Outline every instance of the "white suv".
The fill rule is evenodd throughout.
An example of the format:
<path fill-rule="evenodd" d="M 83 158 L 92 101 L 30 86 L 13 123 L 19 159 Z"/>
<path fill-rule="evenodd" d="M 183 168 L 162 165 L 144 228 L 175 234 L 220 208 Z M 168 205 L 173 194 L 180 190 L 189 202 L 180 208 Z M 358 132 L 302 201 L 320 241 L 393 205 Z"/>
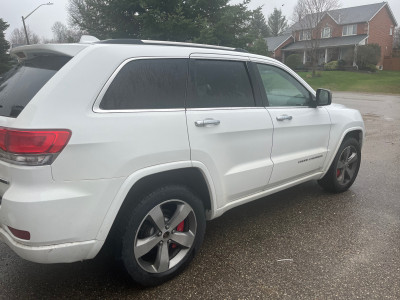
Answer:
<path fill-rule="evenodd" d="M 16 48 L 11 52 L 21 63 L 0 78 L 0 238 L 21 257 L 34 262 L 47 263 L 71 262 L 94 258 L 106 241 L 111 241 L 132 278 L 141 285 L 157 285 L 173 277 L 188 264 L 202 243 L 206 221 L 218 217 L 231 208 L 310 180 L 316 180 L 329 191 L 340 192 L 347 190 L 355 180 L 360 165 L 364 128 L 362 117 L 358 111 L 331 103 L 331 92 L 321 89 L 316 92 L 294 72 L 278 61 L 231 48 L 191 44 L 133 40 L 110 40 L 89 43 L 25 46 Z"/>

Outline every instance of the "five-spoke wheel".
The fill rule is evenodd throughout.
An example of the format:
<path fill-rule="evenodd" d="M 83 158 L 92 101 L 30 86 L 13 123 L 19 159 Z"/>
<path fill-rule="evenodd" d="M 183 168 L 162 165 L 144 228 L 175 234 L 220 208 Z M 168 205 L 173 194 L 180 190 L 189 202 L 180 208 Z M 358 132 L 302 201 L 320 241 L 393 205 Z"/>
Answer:
<path fill-rule="evenodd" d="M 359 143 L 356 139 L 352 138 L 346 138 L 342 143 L 328 171 L 322 179 L 317 182 L 325 189 L 331 192 L 335 192 L 336 193 L 346 191 L 353 183 L 357 176 L 359 170 L 361 158 L 361 148 Z"/>
<path fill-rule="evenodd" d="M 126 226 L 122 239 L 121 257 L 127 271 L 136 282 L 148 286 L 157 285 L 172 278 L 184 269 L 201 245 L 205 230 L 205 214 L 202 201 L 184 186 L 170 185 L 155 190 L 147 195 L 126 214 L 127 218 Z"/>
<path fill-rule="evenodd" d="M 179 200 L 166 200 L 152 209 L 144 218 L 137 232 L 134 245 L 134 252 L 136 260 L 141 267 L 148 272 L 153 273 L 159 273 L 167 271 L 177 265 L 185 256 L 192 246 L 195 238 L 197 225 L 196 217 L 193 210 L 189 204 Z"/>
<path fill-rule="evenodd" d="M 341 153 L 338 160 L 336 168 L 336 175 L 338 183 L 342 185 L 346 185 L 353 179 L 355 174 L 358 169 L 358 156 L 357 149 L 352 145 L 345 147 Z"/>

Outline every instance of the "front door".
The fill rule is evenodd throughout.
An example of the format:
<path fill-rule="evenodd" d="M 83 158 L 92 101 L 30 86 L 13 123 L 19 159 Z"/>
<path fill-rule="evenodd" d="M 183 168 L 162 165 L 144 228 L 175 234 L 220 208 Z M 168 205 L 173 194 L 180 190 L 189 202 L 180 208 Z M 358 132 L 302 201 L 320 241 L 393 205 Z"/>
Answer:
<path fill-rule="evenodd" d="M 247 57 L 235 57 L 223 56 L 219 59 L 216 57 L 199 54 L 191 56 L 190 69 L 190 79 L 187 106 L 187 122 L 192 161 L 204 164 L 211 176 L 216 189 L 218 207 L 222 207 L 228 203 L 262 190 L 266 187 L 272 171 L 271 151 L 273 126 L 270 116 L 262 105 L 256 106 L 252 85 L 250 81 Z"/>
<path fill-rule="evenodd" d="M 274 166 L 269 185 L 278 185 L 304 177 L 321 171 L 327 154 L 328 148 L 329 136 L 331 124 L 329 115 L 327 111 L 324 107 L 311 107 L 312 101 L 312 95 L 295 77 L 285 70 L 279 67 L 260 63 L 256 63 L 258 68 L 268 104 L 267 109 L 271 117 L 274 126 L 273 145 L 271 156 Z"/>

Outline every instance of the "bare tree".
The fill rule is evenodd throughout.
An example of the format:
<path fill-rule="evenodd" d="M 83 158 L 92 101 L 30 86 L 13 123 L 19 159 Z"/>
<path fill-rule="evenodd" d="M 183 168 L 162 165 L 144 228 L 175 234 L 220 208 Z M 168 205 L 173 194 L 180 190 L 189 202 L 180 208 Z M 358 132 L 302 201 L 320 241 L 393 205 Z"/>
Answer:
<path fill-rule="evenodd" d="M 67 26 L 62 23 L 58 21 L 54 23 L 51 29 L 53 33 L 54 41 L 54 42 L 58 43 L 62 43 L 66 42 L 67 38 L 67 33 L 68 29 Z"/>
<path fill-rule="evenodd" d="M 323 26 L 320 22 L 329 10 L 337 9 L 340 5 L 338 0 L 299 0 L 294 10 L 293 19 L 296 23 L 293 28 L 296 30 L 302 30 L 303 40 L 305 40 L 305 49 L 309 54 L 311 58 L 312 70 L 313 77 L 315 73 L 318 57 L 318 51 L 321 34 L 321 30 Z"/>
<path fill-rule="evenodd" d="M 26 44 L 26 36 L 23 27 L 19 28 L 15 28 L 11 33 L 10 37 L 10 41 L 11 45 L 22 45 Z M 40 39 L 38 35 L 30 30 L 30 29 L 27 25 L 27 32 L 30 43 L 31 44 L 36 44 L 40 43 Z"/>
<path fill-rule="evenodd" d="M 53 40 L 50 42 L 57 43 L 72 43 L 77 42 L 81 39 L 79 38 L 84 34 L 82 31 L 69 28 L 61 22 L 57 21 L 53 25 L 51 29 L 53 33 Z"/>

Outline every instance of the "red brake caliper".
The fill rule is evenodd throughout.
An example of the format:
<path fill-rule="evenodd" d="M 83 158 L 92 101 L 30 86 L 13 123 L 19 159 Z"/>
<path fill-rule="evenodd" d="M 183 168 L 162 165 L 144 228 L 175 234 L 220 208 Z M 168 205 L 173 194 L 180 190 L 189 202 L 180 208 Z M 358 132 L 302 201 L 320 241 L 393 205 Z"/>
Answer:
<path fill-rule="evenodd" d="M 184 228 L 184 222 L 186 221 L 182 221 L 181 224 L 180 222 L 176 228 L 176 231 L 183 232 Z M 172 248 L 176 248 L 177 246 L 174 242 L 171 246 Z"/>
<path fill-rule="evenodd" d="M 337 169 L 337 177 L 339 177 L 341 173 L 340 169 Z"/>

